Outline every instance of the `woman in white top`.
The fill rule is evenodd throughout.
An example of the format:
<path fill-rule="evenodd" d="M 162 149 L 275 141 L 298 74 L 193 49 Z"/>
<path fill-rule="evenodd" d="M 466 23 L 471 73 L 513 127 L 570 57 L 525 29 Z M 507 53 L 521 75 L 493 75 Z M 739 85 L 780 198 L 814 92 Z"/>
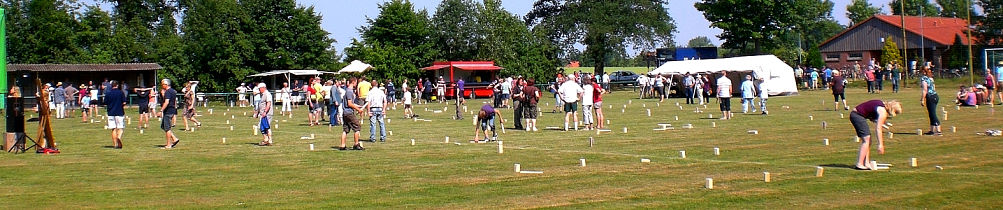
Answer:
<path fill-rule="evenodd" d="M 291 105 L 291 90 L 289 86 L 288 82 L 284 82 L 283 87 L 278 94 L 280 100 L 282 101 L 280 115 L 285 116 L 288 114 L 291 118 L 292 114 Z"/>

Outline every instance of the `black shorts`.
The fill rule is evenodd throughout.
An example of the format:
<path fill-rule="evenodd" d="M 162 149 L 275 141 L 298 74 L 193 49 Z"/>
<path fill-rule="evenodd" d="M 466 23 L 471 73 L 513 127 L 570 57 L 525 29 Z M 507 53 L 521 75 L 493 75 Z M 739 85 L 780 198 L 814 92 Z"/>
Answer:
<path fill-rule="evenodd" d="M 144 114 L 149 113 L 150 109 L 148 104 L 139 104 L 139 114 Z"/>
<path fill-rule="evenodd" d="M 845 100 L 845 93 L 833 93 L 835 103 L 836 102 L 840 102 L 841 100 Z"/>
<path fill-rule="evenodd" d="M 730 97 L 726 98 L 720 98 L 720 107 L 721 111 L 731 111 L 731 102 Z"/>
<path fill-rule="evenodd" d="M 857 137 L 863 138 L 869 136 L 870 136 L 870 134 L 869 127 L 867 122 L 868 120 L 861 115 L 855 111 L 850 112 L 850 121 L 854 128 L 856 133 Z"/>
<path fill-rule="evenodd" d="M 566 102 L 564 105 L 564 111 L 567 112 L 575 112 L 579 109 L 578 108 L 577 102 Z"/>

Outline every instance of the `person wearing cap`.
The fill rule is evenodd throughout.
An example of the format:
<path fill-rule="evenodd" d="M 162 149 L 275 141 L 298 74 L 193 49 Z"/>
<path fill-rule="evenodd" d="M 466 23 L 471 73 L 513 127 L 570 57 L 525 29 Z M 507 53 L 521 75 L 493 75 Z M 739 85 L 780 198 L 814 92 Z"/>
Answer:
<path fill-rule="evenodd" d="M 65 89 L 62 82 L 58 82 L 55 89 L 53 91 L 52 96 L 53 102 L 55 106 L 56 112 L 56 118 L 61 119 L 65 118 L 65 114 L 66 94 Z"/>
<path fill-rule="evenodd" d="M 878 143 L 878 152 L 883 155 L 885 151 L 883 143 L 883 127 L 889 119 L 902 113 L 901 104 L 897 101 L 893 100 L 889 101 L 872 100 L 856 105 L 854 110 L 850 112 L 850 121 L 857 135 L 861 140 L 861 145 L 858 155 L 858 159 L 854 169 L 861 170 L 868 170 L 876 167 L 870 164 L 870 148 L 872 138 L 867 121 L 874 122 Z"/>
<path fill-rule="evenodd" d="M 259 128 L 264 140 L 257 145 L 262 146 L 270 146 L 273 144 L 272 133 L 270 127 L 270 121 L 273 115 L 273 98 L 269 91 L 264 83 L 259 83 L 256 88 L 260 94 L 261 98 L 257 107 L 259 108 L 258 114 L 259 122 Z"/>

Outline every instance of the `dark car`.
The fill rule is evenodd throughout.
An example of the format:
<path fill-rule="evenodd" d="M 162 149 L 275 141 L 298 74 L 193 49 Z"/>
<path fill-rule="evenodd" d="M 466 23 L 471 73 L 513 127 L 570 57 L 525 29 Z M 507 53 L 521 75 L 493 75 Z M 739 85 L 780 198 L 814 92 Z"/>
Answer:
<path fill-rule="evenodd" d="M 620 70 L 622 71 L 616 71 L 611 73 L 610 76 L 610 81 L 613 82 L 635 82 L 639 76 L 635 73 L 631 71 L 624 71 Z"/>

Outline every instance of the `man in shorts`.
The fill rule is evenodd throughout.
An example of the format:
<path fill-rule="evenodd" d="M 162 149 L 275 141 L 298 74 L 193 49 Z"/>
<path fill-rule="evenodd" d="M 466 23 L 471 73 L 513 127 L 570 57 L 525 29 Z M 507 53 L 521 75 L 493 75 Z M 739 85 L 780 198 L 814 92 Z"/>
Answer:
<path fill-rule="evenodd" d="M 171 88 L 171 84 L 169 79 L 164 79 L 161 81 L 162 95 L 160 104 L 161 104 L 160 112 L 162 119 L 160 128 L 165 131 L 166 143 L 163 149 L 172 149 L 181 141 L 176 136 L 172 130 L 173 125 L 172 120 L 177 113 L 176 101 L 177 99 L 177 91 Z"/>
<path fill-rule="evenodd" d="M 581 97 L 584 91 L 574 78 L 574 76 L 569 75 L 568 80 L 563 83 L 560 87 L 558 91 L 560 97 L 564 103 L 564 110 L 566 114 L 564 122 L 564 130 L 567 131 L 569 130 L 569 124 L 570 118 L 574 117 L 574 129 L 578 131 L 578 119 L 577 115 L 578 103 L 577 103 Z"/>
<path fill-rule="evenodd" d="M 89 94 L 84 94 L 80 95 L 80 105 L 82 112 L 82 122 L 87 122 L 88 112 L 89 114 L 90 108 L 90 104 L 91 98 Z M 80 88 L 83 91 L 87 91 L 87 87 L 85 85 L 81 85 Z"/>
<path fill-rule="evenodd" d="M 720 110 L 722 111 L 722 115 L 721 120 L 726 120 L 731 119 L 731 108 L 732 86 L 732 82 L 727 76 L 727 71 L 721 71 L 721 77 L 717 79 L 718 90 L 718 94 L 717 96 L 720 102 Z"/>
<path fill-rule="evenodd" d="M 525 102 L 523 109 L 523 117 L 526 121 L 525 127 L 526 131 L 538 131 L 536 124 L 536 120 L 538 116 L 538 103 L 541 96 L 540 90 L 535 86 L 535 80 L 531 78 L 527 80 L 525 87 L 523 89 L 523 97 Z"/>
<path fill-rule="evenodd" d="M 270 146 L 273 144 L 272 137 L 272 133 L 270 129 L 270 121 L 273 115 L 273 98 L 267 89 L 266 85 L 263 83 L 259 83 L 257 87 L 258 91 L 261 95 L 261 99 L 257 107 L 259 108 L 258 116 L 259 120 L 259 128 L 264 140 L 257 145 L 262 146 Z"/>
<path fill-rule="evenodd" d="M 361 123 L 358 118 L 357 114 L 362 113 L 361 105 L 363 102 L 359 100 L 358 96 L 356 94 L 356 90 L 358 83 L 358 78 L 350 78 L 345 91 L 342 117 L 343 132 L 341 139 L 341 146 L 337 148 L 340 150 L 347 150 L 346 143 L 346 138 L 348 133 L 352 132 L 354 136 L 354 143 L 353 150 L 364 150 L 364 148 L 359 140 L 359 133 L 361 129 Z"/>
<path fill-rule="evenodd" d="M 142 86 L 134 89 L 139 99 L 137 101 L 139 108 L 138 113 L 139 111 L 139 122 L 136 129 L 143 129 L 147 126 L 150 116 L 150 107 L 149 98 L 151 94 L 150 92 L 153 88 L 146 88 Z"/>
<path fill-rule="evenodd" d="M 124 113 L 125 97 L 124 93 L 120 90 L 118 81 L 111 81 L 112 91 L 107 91 L 104 100 L 106 106 L 108 121 L 107 129 L 111 129 L 111 135 L 115 149 L 122 149 L 122 136 L 124 132 Z"/>

